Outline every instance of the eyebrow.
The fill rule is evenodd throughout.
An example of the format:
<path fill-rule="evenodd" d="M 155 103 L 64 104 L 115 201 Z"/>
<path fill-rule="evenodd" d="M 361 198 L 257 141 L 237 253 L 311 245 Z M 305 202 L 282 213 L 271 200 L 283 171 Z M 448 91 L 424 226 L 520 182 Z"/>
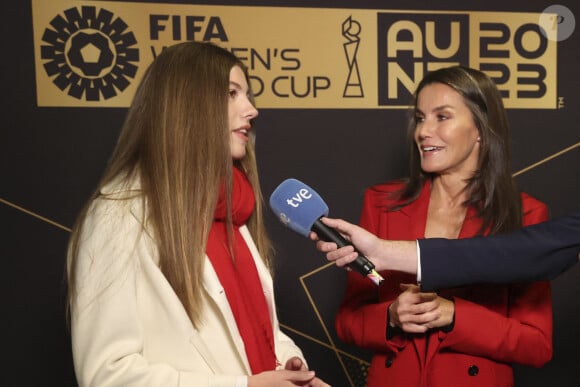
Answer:
<path fill-rule="evenodd" d="M 450 105 L 440 105 L 442 106 L 438 106 L 431 110 L 434 112 L 438 112 L 442 111 L 446 109 L 454 109 L 454 107 Z M 424 114 L 422 110 L 418 108 L 415 108 L 415 112 Z"/>

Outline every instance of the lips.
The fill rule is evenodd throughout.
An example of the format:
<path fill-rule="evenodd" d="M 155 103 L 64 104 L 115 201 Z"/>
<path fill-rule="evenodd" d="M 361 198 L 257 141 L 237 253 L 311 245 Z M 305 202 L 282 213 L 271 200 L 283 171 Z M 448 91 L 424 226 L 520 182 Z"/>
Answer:
<path fill-rule="evenodd" d="M 233 130 L 234 133 L 243 138 L 246 140 L 248 139 L 248 137 L 249 129 L 245 128 L 239 128 L 241 129 L 237 129 Z"/>
<path fill-rule="evenodd" d="M 437 151 L 443 149 L 443 147 L 435 146 L 422 146 L 421 148 L 422 152 L 432 152 Z"/>

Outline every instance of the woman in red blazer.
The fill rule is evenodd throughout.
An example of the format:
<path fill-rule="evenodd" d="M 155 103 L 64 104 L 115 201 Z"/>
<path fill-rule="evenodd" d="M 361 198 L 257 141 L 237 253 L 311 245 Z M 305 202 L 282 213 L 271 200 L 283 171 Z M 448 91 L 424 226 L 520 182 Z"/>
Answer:
<path fill-rule="evenodd" d="M 506 387 L 514 385 L 511 363 L 543 366 L 552 357 L 552 316 L 550 286 L 548 282 L 512 285 L 484 285 L 441 290 L 437 293 L 420 291 L 415 276 L 398 272 L 381 272 L 386 280 L 379 288 L 357 273 L 349 274 L 346 292 L 336 320 L 337 334 L 343 340 L 374 351 L 366 386 L 419 386 L 432 387 L 465 386 Z M 366 191 L 360 225 L 383 239 L 403 240 L 434 237 L 457 238 L 504 233 L 517 228 L 546 220 L 548 211 L 544 204 L 526 194 L 518 193 L 510 171 L 509 135 L 506 115 L 499 92 L 491 80 L 481 72 L 463 67 L 451 67 L 430 73 L 420 83 L 415 95 L 415 113 L 410 126 L 413 141 L 409 179 L 374 186 Z"/>

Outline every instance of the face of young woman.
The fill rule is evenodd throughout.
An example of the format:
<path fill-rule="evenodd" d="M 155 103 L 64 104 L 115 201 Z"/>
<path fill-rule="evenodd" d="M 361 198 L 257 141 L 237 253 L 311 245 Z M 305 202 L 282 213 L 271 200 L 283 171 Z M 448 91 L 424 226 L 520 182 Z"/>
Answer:
<path fill-rule="evenodd" d="M 249 88 L 244 73 L 240 67 L 235 66 L 230 70 L 228 111 L 230 134 L 230 146 L 231 154 L 234 159 L 240 159 L 244 157 L 246 153 L 246 145 L 248 141 L 248 135 L 251 128 L 250 121 L 258 115 L 258 112 L 249 99 Z"/>
<path fill-rule="evenodd" d="M 472 175 L 476 171 L 480 146 L 479 131 L 474 122 L 471 112 L 465 104 L 461 95 L 449 86 L 439 83 L 434 83 L 423 87 L 418 96 L 416 110 L 416 124 L 414 136 L 421 158 L 421 167 L 426 172 L 440 174 L 458 173 L 467 177 Z"/>

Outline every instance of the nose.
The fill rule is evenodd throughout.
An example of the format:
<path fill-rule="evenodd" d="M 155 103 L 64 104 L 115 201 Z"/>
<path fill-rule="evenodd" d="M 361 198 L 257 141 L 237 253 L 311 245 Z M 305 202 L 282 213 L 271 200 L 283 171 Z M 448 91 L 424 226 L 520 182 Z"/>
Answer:
<path fill-rule="evenodd" d="M 427 138 L 431 137 L 434 127 L 430 121 L 426 118 L 424 118 L 422 122 L 418 122 L 416 125 L 415 130 L 415 136 L 417 140 L 423 140 Z"/>
<path fill-rule="evenodd" d="M 247 106 L 244 108 L 243 113 L 244 118 L 245 118 L 249 120 L 256 118 L 259 114 L 258 110 L 250 100 L 247 100 Z"/>

